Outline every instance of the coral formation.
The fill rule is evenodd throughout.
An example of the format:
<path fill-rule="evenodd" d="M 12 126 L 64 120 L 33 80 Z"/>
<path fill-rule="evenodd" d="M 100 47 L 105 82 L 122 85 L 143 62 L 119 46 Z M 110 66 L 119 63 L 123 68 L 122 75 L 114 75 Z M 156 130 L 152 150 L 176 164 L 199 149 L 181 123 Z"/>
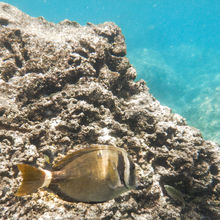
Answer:
<path fill-rule="evenodd" d="M 219 198 L 220 194 L 219 171 L 220 156 L 218 144 L 210 141 L 205 141 L 198 130 L 187 125 L 185 119 L 171 111 L 168 107 L 162 106 L 150 93 L 144 81 L 135 82 L 136 72 L 126 57 L 126 47 L 124 38 L 119 27 L 110 22 L 97 25 L 89 23 L 85 26 L 66 20 L 58 24 L 49 23 L 42 17 L 34 18 L 27 15 L 10 5 L 0 2 L 0 139 L 0 218 L 7 219 L 109 219 L 181 219 L 217 219 L 219 215 Z M 112 144 L 126 149 L 133 159 L 137 168 L 138 188 L 122 195 L 117 199 L 98 204 L 72 203 L 63 200 L 46 190 L 41 190 L 31 196 L 18 198 L 14 195 L 21 179 L 16 164 L 23 162 L 45 168 L 45 156 L 51 160 L 72 150 L 76 149 L 75 145 L 86 145 L 95 143 L 104 144 Z M 179 203 L 167 194 L 164 185 L 171 186 L 183 195 L 185 205 Z"/>

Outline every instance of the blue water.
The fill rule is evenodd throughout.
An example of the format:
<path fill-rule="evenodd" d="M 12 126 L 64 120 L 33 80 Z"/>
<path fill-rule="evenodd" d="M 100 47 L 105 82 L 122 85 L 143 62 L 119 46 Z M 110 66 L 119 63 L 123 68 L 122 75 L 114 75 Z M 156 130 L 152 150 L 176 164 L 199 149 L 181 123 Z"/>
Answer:
<path fill-rule="evenodd" d="M 220 0 L 128 0 L 67 0 L 63 1 L 57 0 L 13 0 L 4 2 L 12 4 L 28 14 L 35 17 L 42 16 L 48 20 L 54 22 L 58 22 L 65 19 L 73 20 L 83 25 L 89 22 L 96 24 L 108 21 L 113 21 L 121 27 L 126 39 L 128 56 L 132 64 L 136 67 L 138 74 L 137 79 L 144 79 L 149 87 L 152 94 L 164 105 L 171 107 L 175 113 L 176 112 L 184 116 L 187 120 L 189 124 L 200 129 L 205 138 L 216 141 L 220 144 Z"/>

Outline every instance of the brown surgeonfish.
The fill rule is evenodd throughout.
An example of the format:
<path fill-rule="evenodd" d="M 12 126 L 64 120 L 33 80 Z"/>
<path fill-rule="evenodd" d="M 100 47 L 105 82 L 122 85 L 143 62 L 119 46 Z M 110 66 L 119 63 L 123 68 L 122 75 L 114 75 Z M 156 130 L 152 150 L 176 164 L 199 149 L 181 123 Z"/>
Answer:
<path fill-rule="evenodd" d="M 46 169 L 36 168 L 26 164 L 17 164 L 18 168 L 21 172 L 23 177 L 23 181 L 16 194 L 18 196 L 24 196 L 35 192 L 42 187 L 49 187 L 52 185 L 60 191 L 62 195 L 66 196 L 74 201 L 89 202 L 103 202 L 112 199 L 129 190 L 135 188 L 136 183 L 135 170 L 135 166 L 125 150 L 111 145 L 90 145 L 92 146 L 73 152 L 65 157 L 53 166 L 52 171 L 44 170 Z"/>

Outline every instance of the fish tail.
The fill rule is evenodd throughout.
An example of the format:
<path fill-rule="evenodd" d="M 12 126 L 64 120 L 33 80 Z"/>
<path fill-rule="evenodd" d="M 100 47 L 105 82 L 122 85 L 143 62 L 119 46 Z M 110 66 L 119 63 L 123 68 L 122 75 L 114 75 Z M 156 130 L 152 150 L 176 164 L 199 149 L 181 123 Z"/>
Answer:
<path fill-rule="evenodd" d="M 45 170 L 38 168 L 25 164 L 17 164 L 17 166 L 19 170 L 22 174 L 23 180 L 21 185 L 16 194 L 16 196 L 23 196 L 28 195 L 35 192 L 41 187 L 49 186 L 50 183 L 52 178 L 52 175 L 50 171 Z"/>

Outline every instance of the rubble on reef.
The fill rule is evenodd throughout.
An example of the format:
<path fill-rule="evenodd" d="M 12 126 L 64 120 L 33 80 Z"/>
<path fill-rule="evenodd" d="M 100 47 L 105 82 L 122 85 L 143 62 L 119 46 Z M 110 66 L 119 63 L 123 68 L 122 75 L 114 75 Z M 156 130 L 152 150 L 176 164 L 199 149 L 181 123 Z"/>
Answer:
<path fill-rule="evenodd" d="M 0 3 L 0 205 L 0 219 L 7 219 L 148 219 L 218 219 L 220 214 L 219 201 L 220 194 L 219 171 L 220 157 L 218 144 L 210 141 L 205 141 L 198 130 L 187 125 L 186 120 L 179 115 L 172 113 L 171 109 L 161 105 L 150 93 L 144 81 L 135 82 L 136 72 L 126 57 L 126 47 L 124 38 L 119 27 L 110 22 L 97 25 L 89 23 L 85 26 L 81 26 L 75 22 L 65 20 L 57 24 L 46 21 L 43 17 L 33 18 L 6 3 Z M 117 199 L 102 203 L 90 204 L 65 201 L 47 190 L 42 190 L 30 196 L 24 197 L 16 197 L 15 193 L 21 180 L 16 164 L 23 162 L 45 168 L 45 156 L 51 161 L 73 149 L 78 145 L 98 144 L 112 144 L 127 150 L 136 164 L 138 183 L 137 189 L 121 195 Z M 184 203 L 179 201 L 177 196 L 165 189 L 165 185 L 183 197 Z"/>

